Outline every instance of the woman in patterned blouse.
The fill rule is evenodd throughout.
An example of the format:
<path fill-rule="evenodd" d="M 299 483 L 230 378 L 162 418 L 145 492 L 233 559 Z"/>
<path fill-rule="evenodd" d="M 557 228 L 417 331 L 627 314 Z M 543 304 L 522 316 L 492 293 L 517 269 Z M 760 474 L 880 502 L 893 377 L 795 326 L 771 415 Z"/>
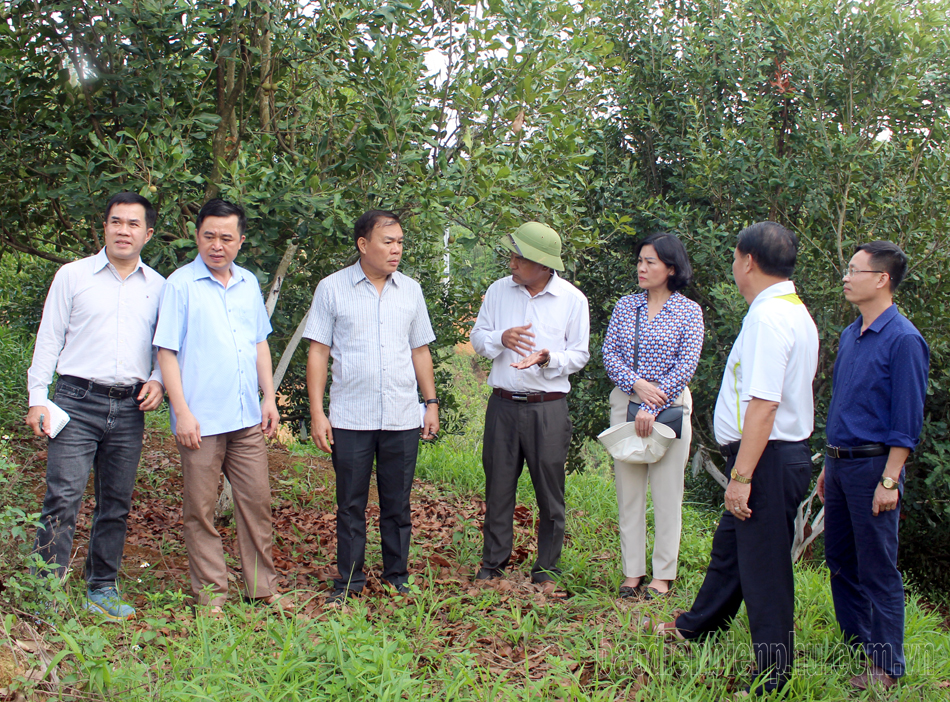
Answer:
<path fill-rule="evenodd" d="M 614 309 L 603 346 L 603 359 L 608 376 L 616 386 L 610 395 L 611 425 L 626 422 L 628 401 L 640 402 L 635 421 L 639 436 L 650 436 L 655 416 L 661 411 L 676 404 L 684 406 L 681 438 L 674 440 L 662 459 L 652 464 L 638 464 L 614 461 L 624 579 L 619 591 L 620 597 L 660 598 L 667 594 L 676 576 L 681 527 L 681 511 L 685 469 L 690 447 L 692 402 L 688 384 L 696 369 L 703 343 L 704 329 L 702 312 L 698 304 L 677 292 L 689 284 L 692 274 L 685 247 L 675 235 L 656 232 L 640 242 L 636 248 L 638 283 L 644 292 L 621 298 Z M 649 480 L 654 508 L 655 536 L 652 563 L 652 582 L 644 589 L 646 570 L 646 491 Z M 640 345 L 637 364 L 635 360 L 636 320 L 640 318 Z"/>

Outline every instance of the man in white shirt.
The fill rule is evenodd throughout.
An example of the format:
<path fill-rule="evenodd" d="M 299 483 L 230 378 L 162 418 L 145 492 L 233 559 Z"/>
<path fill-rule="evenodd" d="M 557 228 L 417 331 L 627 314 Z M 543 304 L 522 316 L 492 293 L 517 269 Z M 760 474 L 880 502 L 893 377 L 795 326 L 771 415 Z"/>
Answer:
<path fill-rule="evenodd" d="M 553 595 L 564 537 L 565 517 L 565 465 L 572 429 L 566 397 L 570 389 L 569 375 L 583 369 L 589 358 L 589 310 L 586 296 L 554 271 L 563 269 L 560 238 L 553 229 L 537 222 L 528 222 L 501 242 L 511 252 L 509 265 L 512 275 L 494 282 L 487 291 L 470 336 L 475 352 L 494 361 L 487 383 L 493 388 L 486 413 L 482 460 L 486 478 L 486 511 L 483 529 L 484 543 L 482 561 L 476 580 L 502 577 L 512 552 L 513 518 L 518 478 L 527 462 L 538 504 L 538 556 L 531 572 L 531 579 Z"/>
<path fill-rule="evenodd" d="M 812 472 L 808 441 L 813 429 L 814 412 L 812 384 L 818 364 L 818 335 L 814 322 L 789 279 L 795 268 L 798 241 L 794 234 L 778 223 L 760 222 L 740 231 L 732 269 L 738 289 L 750 306 L 727 362 L 714 414 L 714 431 L 732 478 L 725 495 L 726 509 L 716 531 L 705 579 L 690 610 L 670 622 L 655 622 L 655 632 L 686 639 L 701 639 L 728 628 L 745 600 L 758 678 L 749 691 L 757 695 L 783 688 L 789 679 L 794 651 L 794 584 L 791 551 L 797 509 L 807 491 Z"/>
<path fill-rule="evenodd" d="M 420 284 L 397 271 L 402 256 L 404 235 L 397 214 L 376 209 L 363 214 L 354 224 L 354 238 L 360 261 L 323 279 L 316 289 L 304 336 L 311 340 L 306 371 L 311 410 L 311 434 L 318 447 L 331 453 L 336 477 L 338 577 L 328 603 L 341 603 L 346 597 L 361 592 L 367 580 L 364 571 L 366 535 L 365 512 L 375 457 L 380 508 L 379 524 L 383 564 L 382 578 L 399 593 L 408 590 L 408 556 L 411 532 L 410 495 L 420 437 L 432 440 L 440 429 L 432 360 L 428 345 L 435 340 Z M 323 409 L 329 357 L 333 357 L 329 418 Z M 421 421 L 417 386 L 426 405 Z"/>
<path fill-rule="evenodd" d="M 104 230 L 105 246 L 97 255 L 66 264 L 57 272 L 47 297 L 28 376 L 29 410 L 26 421 L 36 435 L 51 435 L 52 425 L 48 394 L 54 370 L 60 375 L 52 400 L 70 417 L 67 425 L 48 443 L 47 488 L 34 550 L 63 579 L 68 570 L 76 521 L 91 467 L 95 466 L 95 505 L 84 572 L 88 586 L 86 608 L 112 619 L 134 619 L 135 610 L 120 599 L 116 582 L 125 541 L 128 513 L 143 441 L 144 412 L 159 407 L 164 392 L 159 371 L 153 367 L 152 340 L 164 278 L 141 262 L 140 252 L 153 234 L 157 214 L 148 199 L 127 192 L 114 195 L 106 207 Z"/>

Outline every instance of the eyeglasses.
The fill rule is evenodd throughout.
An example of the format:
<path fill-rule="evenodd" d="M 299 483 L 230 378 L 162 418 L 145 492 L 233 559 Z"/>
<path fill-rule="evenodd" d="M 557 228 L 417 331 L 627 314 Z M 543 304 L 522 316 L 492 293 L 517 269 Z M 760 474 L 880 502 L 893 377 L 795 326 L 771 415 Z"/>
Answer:
<path fill-rule="evenodd" d="M 845 273 L 845 277 L 853 277 L 857 274 L 862 273 L 883 273 L 886 271 L 878 270 L 863 270 L 857 269 L 853 267 L 848 267 Z"/>

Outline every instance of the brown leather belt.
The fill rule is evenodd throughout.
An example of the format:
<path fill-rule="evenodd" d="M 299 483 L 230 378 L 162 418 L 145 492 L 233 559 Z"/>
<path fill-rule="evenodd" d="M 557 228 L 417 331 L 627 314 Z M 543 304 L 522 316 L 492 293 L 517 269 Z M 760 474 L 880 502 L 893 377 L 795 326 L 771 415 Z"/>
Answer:
<path fill-rule="evenodd" d="M 535 392 L 530 393 L 522 392 L 511 392 L 498 388 L 493 388 L 493 394 L 504 399 L 520 402 L 534 403 L 552 401 L 562 399 L 566 397 L 568 393 L 560 392 L 551 392 L 547 393 Z"/>

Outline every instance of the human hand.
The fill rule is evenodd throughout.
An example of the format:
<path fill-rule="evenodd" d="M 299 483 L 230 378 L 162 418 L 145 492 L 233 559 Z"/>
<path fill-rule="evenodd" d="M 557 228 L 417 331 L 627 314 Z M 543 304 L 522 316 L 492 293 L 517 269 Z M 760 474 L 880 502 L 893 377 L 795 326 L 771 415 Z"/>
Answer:
<path fill-rule="evenodd" d="M 532 332 L 528 331 L 533 324 L 529 323 L 525 326 L 513 327 L 503 332 L 502 339 L 502 345 L 507 348 L 514 351 L 522 356 L 526 356 L 531 352 L 535 345 L 533 340 L 536 335 Z"/>
<path fill-rule="evenodd" d="M 532 353 L 519 361 L 511 364 L 511 367 L 521 370 L 526 369 L 534 365 L 540 365 L 544 364 L 550 360 L 550 353 L 548 349 L 542 349 L 542 350 Z"/>
<path fill-rule="evenodd" d="M 825 501 L 825 469 L 823 468 L 819 475 L 816 484 L 816 493 L 823 505 Z"/>
<path fill-rule="evenodd" d="M 144 412 L 157 409 L 160 405 L 164 397 L 164 387 L 158 381 L 150 380 L 144 384 L 142 389 L 136 398 L 139 403 L 139 409 Z"/>
<path fill-rule="evenodd" d="M 332 453 L 331 447 L 334 442 L 332 428 L 328 419 L 324 412 L 312 412 L 311 417 L 311 437 L 320 449 L 328 453 Z"/>
<path fill-rule="evenodd" d="M 649 382 L 641 378 L 634 383 L 633 390 L 636 392 L 642 403 L 647 404 L 651 409 L 655 409 L 667 403 L 668 399 L 666 393 Z"/>
<path fill-rule="evenodd" d="M 725 495 L 725 508 L 741 521 L 751 517 L 752 511 L 748 506 L 748 502 L 751 491 L 751 484 L 744 484 L 734 480 L 730 480 Z"/>
<path fill-rule="evenodd" d="M 25 423 L 31 428 L 36 436 L 49 436 L 51 432 L 50 412 L 46 406 L 39 405 L 37 406 L 31 406 L 25 419 Z M 43 419 L 42 428 L 40 424 L 41 417 Z"/>
<path fill-rule="evenodd" d="M 176 412 L 176 438 L 182 445 L 189 449 L 196 450 L 200 448 L 201 438 L 199 422 L 188 409 L 181 413 Z"/>
<path fill-rule="evenodd" d="M 435 439 L 440 427 L 438 412 L 438 404 L 433 403 L 427 405 L 423 421 L 423 426 L 420 432 L 422 440 L 431 440 Z"/>
<path fill-rule="evenodd" d="M 643 438 L 649 437 L 652 432 L 652 430 L 655 419 L 655 416 L 643 410 L 639 410 L 635 418 L 635 426 L 637 435 Z"/>
<path fill-rule="evenodd" d="M 261 407 L 262 415 L 262 420 L 261 424 L 263 432 L 267 438 L 271 439 L 275 437 L 280 420 L 279 413 L 274 399 L 265 399 L 262 403 Z"/>
<path fill-rule="evenodd" d="M 886 489 L 883 485 L 878 484 L 873 497 L 872 506 L 872 515 L 877 516 L 882 512 L 891 511 L 897 509 L 900 495 L 898 489 Z"/>

